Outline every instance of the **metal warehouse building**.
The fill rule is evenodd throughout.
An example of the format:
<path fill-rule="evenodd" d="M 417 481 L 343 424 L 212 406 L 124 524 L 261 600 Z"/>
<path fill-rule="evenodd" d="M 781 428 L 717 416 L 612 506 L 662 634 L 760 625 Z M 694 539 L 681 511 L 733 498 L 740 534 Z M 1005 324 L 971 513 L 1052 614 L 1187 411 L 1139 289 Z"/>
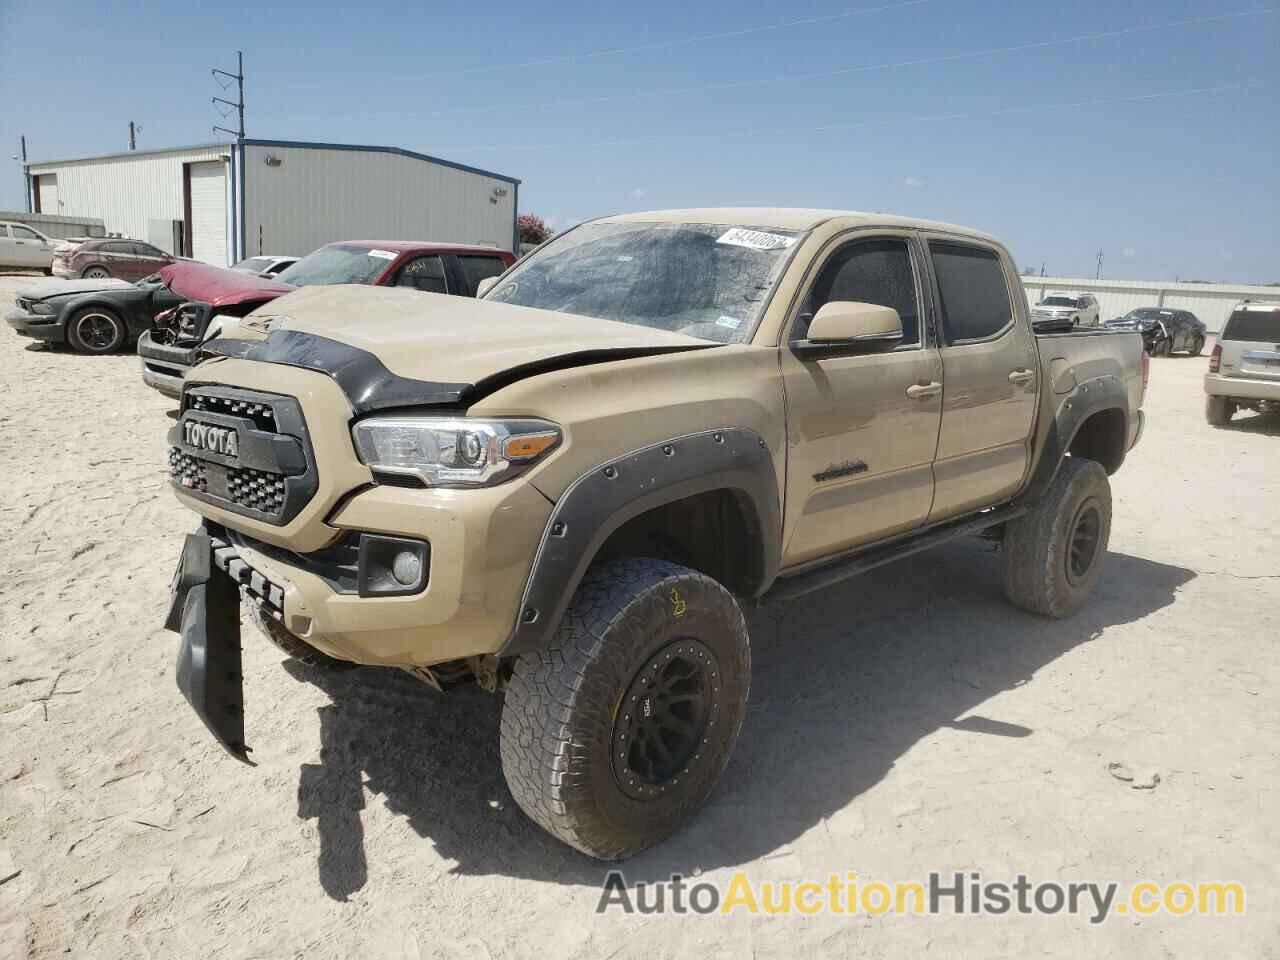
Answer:
<path fill-rule="evenodd" d="M 30 208 L 36 213 L 101 219 L 108 232 L 151 242 L 167 251 L 222 266 L 259 253 L 304 255 L 326 243 L 341 239 L 424 240 L 489 244 L 506 249 L 519 249 L 516 223 L 519 180 L 400 148 L 246 139 L 237 142 L 32 163 L 27 166 Z"/>

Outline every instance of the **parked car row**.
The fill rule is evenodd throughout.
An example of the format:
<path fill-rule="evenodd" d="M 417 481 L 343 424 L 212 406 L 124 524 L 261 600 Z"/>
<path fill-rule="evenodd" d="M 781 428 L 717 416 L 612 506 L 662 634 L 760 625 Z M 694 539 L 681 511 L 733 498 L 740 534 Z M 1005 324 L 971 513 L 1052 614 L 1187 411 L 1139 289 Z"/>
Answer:
<path fill-rule="evenodd" d="M 1175 352 L 1184 351 L 1193 355 L 1200 355 L 1207 340 L 1207 327 L 1189 311 L 1158 307 L 1139 307 L 1102 325 L 1109 329 L 1140 332 L 1146 349 L 1153 356 L 1168 356 Z M 1039 333 L 1064 332 L 1078 328 L 1098 327 L 1100 323 L 1100 304 L 1094 295 L 1054 292 L 1040 300 L 1031 310 L 1032 323 Z"/>

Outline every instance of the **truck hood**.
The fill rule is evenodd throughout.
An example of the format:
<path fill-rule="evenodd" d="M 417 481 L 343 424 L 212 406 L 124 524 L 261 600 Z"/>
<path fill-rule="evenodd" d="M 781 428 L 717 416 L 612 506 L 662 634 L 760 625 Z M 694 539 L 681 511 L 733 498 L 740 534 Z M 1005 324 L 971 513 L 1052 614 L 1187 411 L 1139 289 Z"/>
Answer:
<path fill-rule="evenodd" d="M 658 354 L 716 347 L 718 343 L 649 327 L 473 299 L 401 289 L 346 285 L 302 288 L 253 312 L 238 325 L 237 336 L 213 340 L 204 347 L 209 354 L 288 364 L 328 373 L 342 386 L 357 413 L 402 406 L 467 404 L 518 379 L 569 367 Z"/>
<path fill-rule="evenodd" d="M 107 289 L 129 286 L 128 282 L 113 278 L 104 278 L 100 279 L 53 279 L 41 280 L 19 290 L 17 295 L 21 298 L 35 301 L 68 294 L 81 294 L 95 292 Z"/>
<path fill-rule="evenodd" d="M 214 308 L 250 303 L 264 303 L 297 289 L 293 285 L 259 277 L 255 274 L 210 265 L 193 261 L 173 263 L 161 269 L 160 276 L 167 286 L 181 298 L 209 303 Z"/>

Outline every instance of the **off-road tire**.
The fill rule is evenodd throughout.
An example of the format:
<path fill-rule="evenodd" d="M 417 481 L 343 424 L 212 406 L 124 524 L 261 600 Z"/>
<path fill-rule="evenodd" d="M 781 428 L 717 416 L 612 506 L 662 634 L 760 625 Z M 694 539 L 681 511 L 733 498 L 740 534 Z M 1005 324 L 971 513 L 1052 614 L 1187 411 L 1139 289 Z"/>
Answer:
<path fill-rule="evenodd" d="M 674 563 L 649 558 L 608 561 L 588 571 L 547 649 L 520 655 L 513 667 L 502 711 L 500 747 L 502 768 L 513 797 L 529 817 L 558 839 L 593 857 L 605 860 L 624 859 L 667 838 L 707 799 L 725 767 L 743 722 L 750 682 L 750 648 L 746 622 L 734 597 L 714 579 Z M 695 641 L 715 659 L 713 709 L 694 758 L 653 796 L 639 799 L 625 791 L 614 765 L 615 725 L 623 723 L 632 691 L 655 657 L 662 659 L 674 644 Z"/>
<path fill-rule="evenodd" d="M 1234 415 L 1236 407 L 1228 398 L 1219 396 L 1210 396 L 1206 398 L 1205 414 L 1207 423 L 1212 426 L 1221 427 L 1228 425 Z"/>
<path fill-rule="evenodd" d="M 256 603 L 250 602 L 246 604 L 251 620 L 261 633 L 278 649 L 291 659 L 308 666 L 337 671 L 353 669 L 357 664 L 331 657 L 288 632 L 282 624 L 263 613 Z"/>
<path fill-rule="evenodd" d="M 1005 594 L 1011 603 L 1030 612 L 1057 619 L 1068 617 L 1084 606 L 1101 572 L 1109 538 L 1112 509 L 1111 493 L 1106 471 L 1098 462 L 1067 455 L 1048 491 L 1034 509 L 1006 525 L 1003 541 L 1005 560 Z M 1075 562 L 1075 535 L 1084 531 L 1078 524 L 1096 521 L 1096 542 L 1083 570 Z"/>
<path fill-rule="evenodd" d="M 80 353 L 94 355 L 103 355 L 115 352 L 123 346 L 127 336 L 127 329 L 122 319 L 113 311 L 104 307 L 92 306 L 77 311 L 68 319 L 66 329 L 67 339 L 74 350 Z M 94 337 L 90 327 L 110 328 L 110 335 L 103 338 Z"/>

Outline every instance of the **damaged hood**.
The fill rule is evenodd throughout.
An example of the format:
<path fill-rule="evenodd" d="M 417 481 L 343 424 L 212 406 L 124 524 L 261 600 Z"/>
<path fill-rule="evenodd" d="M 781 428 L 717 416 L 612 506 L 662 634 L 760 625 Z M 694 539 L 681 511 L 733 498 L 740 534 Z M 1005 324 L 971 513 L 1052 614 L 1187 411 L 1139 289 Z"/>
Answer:
<path fill-rule="evenodd" d="M 401 289 L 348 285 L 301 288 L 260 308 L 240 322 L 236 338 L 223 338 L 206 344 L 208 354 L 287 364 L 328 373 L 342 386 L 357 413 L 402 406 L 466 404 L 519 379 L 557 369 L 635 357 L 715 347 L 718 343 L 654 328 L 460 297 Z"/>
<path fill-rule="evenodd" d="M 161 268 L 160 275 L 165 284 L 176 294 L 189 300 L 209 303 L 214 308 L 250 303 L 267 302 L 296 289 L 290 284 L 258 277 L 254 274 L 193 261 L 180 261 Z"/>

